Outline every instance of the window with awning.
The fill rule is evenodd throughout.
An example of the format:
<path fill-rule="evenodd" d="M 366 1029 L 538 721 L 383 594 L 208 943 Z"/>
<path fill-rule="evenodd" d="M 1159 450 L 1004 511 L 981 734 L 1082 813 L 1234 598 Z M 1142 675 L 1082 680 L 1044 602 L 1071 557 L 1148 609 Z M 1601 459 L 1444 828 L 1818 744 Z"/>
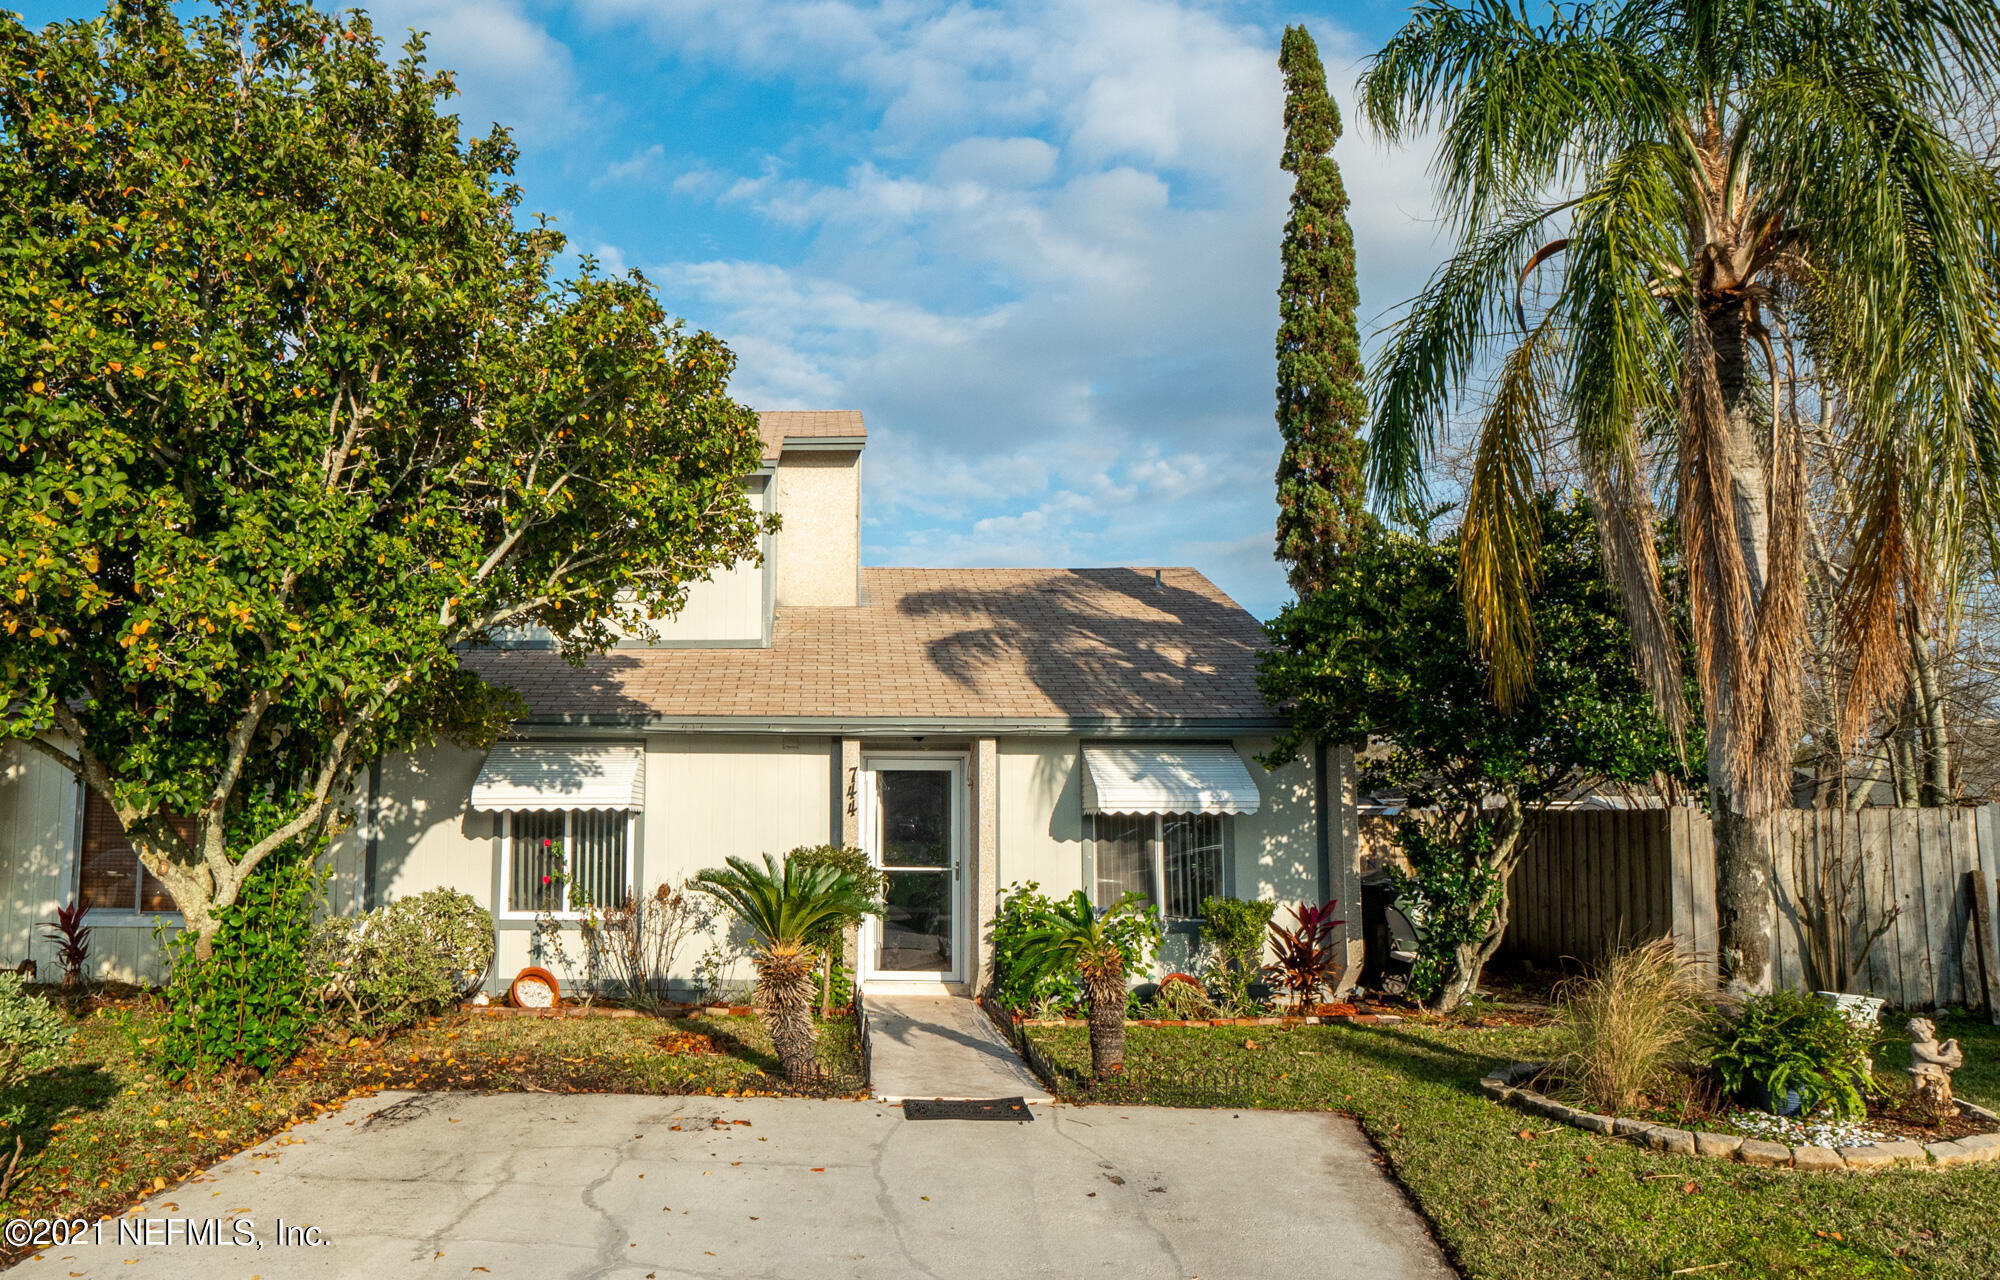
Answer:
<path fill-rule="evenodd" d="M 1203 898 L 1224 894 L 1223 865 L 1229 816 L 1255 813 L 1260 805 L 1256 785 L 1234 748 L 1226 745 L 1118 746 L 1087 744 L 1083 747 L 1083 800 L 1091 821 L 1095 871 L 1095 903 L 1106 909 L 1127 893 L 1137 893 L 1170 921 L 1198 919 Z"/>
<path fill-rule="evenodd" d="M 1084 808 L 1087 813 L 1114 814 L 1198 813 L 1244 815 L 1258 812 L 1259 791 L 1237 751 L 1231 745 L 1179 744 L 1152 746 L 1113 744 L 1086 744 L 1082 747 Z"/>
<path fill-rule="evenodd" d="M 636 816 L 644 802 L 644 750 L 637 744 L 576 744 L 509 742 L 492 747 L 474 784 L 470 808 L 499 812 L 503 897 L 499 914 L 517 918 L 546 914 L 572 918 L 623 906 L 631 898 Z"/>
<path fill-rule="evenodd" d="M 536 811 L 642 810 L 644 801 L 644 749 L 639 744 L 575 744 L 505 741 L 492 746 L 471 791 L 471 809 L 498 812 Z"/>

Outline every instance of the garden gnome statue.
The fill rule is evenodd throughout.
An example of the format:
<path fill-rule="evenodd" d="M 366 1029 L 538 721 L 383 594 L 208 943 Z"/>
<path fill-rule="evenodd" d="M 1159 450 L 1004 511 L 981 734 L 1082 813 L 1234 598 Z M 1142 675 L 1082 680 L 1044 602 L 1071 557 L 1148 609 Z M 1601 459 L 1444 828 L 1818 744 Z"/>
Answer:
<path fill-rule="evenodd" d="M 1910 1073 L 1914 1096 L 1939 1119 L 1956 1115 L 1957 1109 L 1953 1101 L 1950 1079 L 1951 1073 L 1963 1064 L 1964 1055 L 1956 1039 L 1940 1042 L 1936 1039 L 1934 1024 L 1928 1019 L 1912 1018 L 1905 1027 L 1912 1040 Z"/>

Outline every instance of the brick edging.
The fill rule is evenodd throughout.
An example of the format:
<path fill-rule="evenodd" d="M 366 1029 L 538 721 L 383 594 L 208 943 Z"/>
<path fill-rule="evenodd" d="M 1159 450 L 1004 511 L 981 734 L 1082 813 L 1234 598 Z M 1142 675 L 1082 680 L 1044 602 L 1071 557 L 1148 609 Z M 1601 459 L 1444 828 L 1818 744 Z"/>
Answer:
<path fill-rule="evenodd" d="M 1481 1091 L 1496 1100 L 1592 1133 L 1623 1138 L 1670 1154 L 1733 1160 L 1754 1166 L 1818 1171 L 1869 1170 L 1898 1165 L 1936 1170 L 1962 1165 L 2000 1161 L 2000 1131 L 1926 1144 L 1903 1140 L 1840 1149 L 1808 1145 L 1796 1147 L 1757 1139 L 1682 1129 L 1624 1117 L 1610 1117 L 1570 1107 L 1519 1083 L 1532 1078 L 1545 1068 L 1546 1063 L 1520 1062 L 1493 1071 L 1479 1081 Z M 1960 1100 L 1961 1110 L 1989 1123 L 2000 1123 L 2000 1115 Z"/>

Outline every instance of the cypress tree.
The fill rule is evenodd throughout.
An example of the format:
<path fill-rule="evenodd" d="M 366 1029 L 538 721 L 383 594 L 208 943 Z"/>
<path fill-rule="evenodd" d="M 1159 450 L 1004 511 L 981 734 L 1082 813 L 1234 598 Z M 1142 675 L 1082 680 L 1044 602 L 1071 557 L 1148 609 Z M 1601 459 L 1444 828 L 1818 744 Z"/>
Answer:
<path fill-rule="evenodd" d="M 1280 166 L 1296 178 L 1283 240 L 1277 340 L 1277 418 L 1285 444 L 1277 474 L 1277 558 L 1287 563 L 1290 584 L 1303 598 L 1325 582 L 1334 556 L 1352 541 L 1364 517 L 1363 446 L 1358 433 L 1365 409 L 1355 308 L 1358 300 L 1352 232 L 1346 216 L 1349 200 L 1331 152 L 1342 131 L 1339 109 L 1327 94 L 1325 72 L 1314 42 L 1304 26 L 1286 27 L 1279 62 L 1286 84 L 1284 148 Z"/>

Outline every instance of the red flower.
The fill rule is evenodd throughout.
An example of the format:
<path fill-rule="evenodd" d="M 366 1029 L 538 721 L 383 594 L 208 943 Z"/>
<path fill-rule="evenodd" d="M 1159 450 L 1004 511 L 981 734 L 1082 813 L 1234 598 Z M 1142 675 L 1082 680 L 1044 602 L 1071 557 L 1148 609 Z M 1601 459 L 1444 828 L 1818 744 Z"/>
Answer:
<path fill-rule="evenodd" d="M 545 874 L 542 878 L 542 882 L 545 886 L 551 884 L 552 878 L 550 875 Z"/>

